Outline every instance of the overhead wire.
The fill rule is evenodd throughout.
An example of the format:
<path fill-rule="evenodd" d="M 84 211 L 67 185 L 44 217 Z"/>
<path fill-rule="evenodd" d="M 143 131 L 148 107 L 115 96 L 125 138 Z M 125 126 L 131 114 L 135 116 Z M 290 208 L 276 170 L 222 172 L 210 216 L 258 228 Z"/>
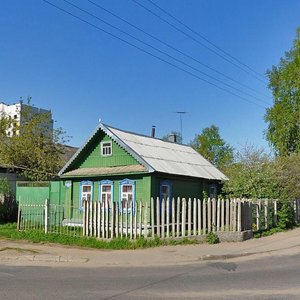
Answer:
<path fill-rule="evenodd" d="M 268 103 L 242 90 L 231 85 L 200 70 L 169 54 L 164 51 L 163 51 L 140 39 L 112 24 L 104 20 L 84 9 L 67 0 L 62 0 L 70 5 L 83 12 L 94 18 L 107 25 L 117 30 L 122 33 L 156 51 L 186 66 L 197 72 L 206 76 L 211 79 L 216 81 L 238 92 L 253 98 L 267 105 L 269 105 Z"/>
<path fill-rule="evenodd" d="M 167 43 L 139 27 L 128 21 L 111 11 L 97 3 L 91 0 L 88 0 L 90 3 L 121 21 L 129 25 L 135 29 L 141 32 L 155 40 L 161 43 L 171 49 L 192 60 L 212 71 L 235 83 L 256 93 L 262 95 L 267 98 L 263 93 L 257 91 L 251 87 L 235 79 L 216 69 L 204 63 L 192 56 Z"/>
<path fill-rule="evenodd" d="M 163 58 L 159 57 L 159 56 L 148 51 L 126 40 L 104 29 L 84 19 L 65 9 L 47 0 L 41 0 L 44 2 L 53 7 L 57 9 L 90 26 L 104 33 L 137 49 L 142 52 L 147 54 L 173 67 L 179 70 L 184 72 L 189 75 L 221 90 L 234 96 L 242 100 L 255 105 L 264 109 L 266 109 L 266 107 L 261 105 L 258 103 L 243 97 L 231 91 L 212 82 L 193 73 Z"/>
<path fill-rule="evenodd" d="M 179 32 L 180 32 L 187 37 L 191 39 L 195 42 L 208 50 L 224 60 L 233 65 L 244 72 L 251 76 L 262 83 L 266 84 L 266 81 L 261 79 L 256 75 L 252 73 L 251 73 L 244 68 L 239 65 L 218 52 L 197 39 L 191 35 L 182 30 L 173 24 L 150 9 L 136 0 L 130 0 L 132 1 L 159 19 L 163 22 L 167 24 Z"/>
<path fill-rule="evenodd" d="M 152 0 L 146 0 L 149 2 L 154 6 L 158 8 L 161 11 L 170 17 L 189 30 L 193 33 L 198 36 L 209 44 L 211 45 L 229 57 L 245 67 L 254 73 L 261 77 L 265 79 L 265 76 L 264 76 L 252 68 L 248 65 L 243 62 L 239 59 L 235 57 L 220 47 L 198 32 L 189 26 L 187 25 L 172 14 L 165 9 L 164 9 Z"/>

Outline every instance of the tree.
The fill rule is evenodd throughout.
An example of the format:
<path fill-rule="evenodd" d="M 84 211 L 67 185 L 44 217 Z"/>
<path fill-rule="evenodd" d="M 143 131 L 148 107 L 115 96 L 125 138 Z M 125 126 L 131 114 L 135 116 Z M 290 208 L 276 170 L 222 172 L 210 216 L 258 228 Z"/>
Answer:
<path fill-rule="evenodd" d="M 276 174 L 277 186 L 279 191 L 279 195 L 280 199 L 284 200 L 288 200 L 300 198 L 300 153 L 292 153 L 291 155 L 284 157 L 277 157 L 275 163 L 274 170 Z"/>
<path fill-rule="evenodd" d="M 21 118 L 26 121 L 19 124 L 7 116 L 2 116 L 0 125 L 0 163 L 16 170 L 28 179 L 37 181 L 48 180 L 56 176 L 63 164 L 62 155 L 64 151 L 62 145 L 66 140 L 65 132 L 60 128 L 52 130 L 45 130 L 45 126 L 49 120 L 49 114 L 40 114 L 32 113 L 30 106 L 26 106 L 21 111 Z M 12 126 L 15 133 L 12 137 L 7 137 L 7 129 Z"/>
<path fill-rule="evenodd" d="M 195 139 L 191 142 L 191 146 L 202 155 L 211 162 L 218 168 L 223 169 L 230 164 L 233 160 L 233 148 L 221 138 L 218 127 L 214 125 L 210 127 L 204 128 L 200 134 L 196 135 Z"/>
<path fill-rule="evenodd" d="M 235 161 L 226 170 L 226 174 L 229 178 L 229 180 L 224 182 L 223 191 L 227 196 L 234 197 L 259 198 L 278 198 L 278 189 L 276 173 L 274 171 L 274 163 L 268 154 L 267 155 L 263 149 L 258 149 L 252 146 L 246 145 L 243 149 L 235 154 Z"/>
<path fill-rule="evenodd" d="M 269 78 L 269 87 L 273 93 L 274 103 L 272 107 L 267 109 L 265 116 L 265 121 L 269 124 L 266 133 L 266 137 L 269 143 L 274 148 L 276 155 L 285 156 L 295 152 L 300 153 L 300 67 L 300 28 L 297 29 L 297 36 L 291 50 L 285 53 L 278 66 L 273 66 L 272 69 L 267 71 L 267 74 Z"/>

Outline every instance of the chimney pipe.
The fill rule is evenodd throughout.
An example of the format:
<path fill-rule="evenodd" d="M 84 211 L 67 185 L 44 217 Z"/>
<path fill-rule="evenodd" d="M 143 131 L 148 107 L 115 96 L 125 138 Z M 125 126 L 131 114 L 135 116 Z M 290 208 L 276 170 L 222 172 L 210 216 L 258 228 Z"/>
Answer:
<path fill-rule="evenodd" d="M 173 143 L 177 143 L 177 135 L 174 133 L 172 133 L 168 135 L 168 141 Z"/>
<path fill-rule="evenodd" d="M 156 126 L 153 125 L 152 128 L 151 133 L 151 137 L 154 138 L 155 138 L 155 132 Z"/>

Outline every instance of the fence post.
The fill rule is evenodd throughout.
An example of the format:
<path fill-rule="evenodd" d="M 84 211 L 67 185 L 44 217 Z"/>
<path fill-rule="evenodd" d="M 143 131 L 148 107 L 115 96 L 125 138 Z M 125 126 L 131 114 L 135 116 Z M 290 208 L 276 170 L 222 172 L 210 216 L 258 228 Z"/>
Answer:
<path fill-rule="evenodd" d="M 165 201 L 164 197 L 161 201 L 161 236 L 164 240 L 165 236 Z"/>
<path fill-rule="evenodd" d="M 216 230 L 219 231 L 220 231 L 220 227 L 221 211 L 221 201 L 219 197 L 217 200 L 217 226 Z"/>
<path fill-rule="evenodd" d="M 278 221 L 278 213 L 277 215 L 278 211 L 277 211 L 278 209 L 277 200 L 274 200 L 273 203 L 274 209 L 274 213 L 273 218 L 274 226 L 277 227 Z"/>
<path fill-rule="evenodd" d="M 20 230 L 21 226 L 21 206 L 19 201 L 18 209 L 18 213 L 17 226 L 17 230 Z"/>
<path fill-rule="evenodd" d="M 265 214 L 265 229 L 269 229 L 269 213 L 268 200 L 265 200 L 264 204 L 265 206 L 264 210 Z"/>
<path fill-rule="evenodd" d="M 131 202 L 129 206 L 130 208 L 130 217 L 129 215 L 130 219 L 130 231 L 129 235 L 131 240 L 133 239 L 133 203 Z M 128 210 L 127 213 L 128 215 Z"/>
<path fill-rule="evenodd" d="M 157 203 L 156 211 L 156 215 L 157 213 L 156 218 L 157 219 L 156 226 L 157 230 L 156 231 L 157 236 L 160 237 L 160 200 L 157 196 L 156 205 Z"/>
<path fill-rule="evenodd" d="M 151 233 L 153 239 L 155 234 L 154 229 L 155 222 L 154 207 L 154 200 L 151 196 L 151 218 L 150 216 L 151 220 Z"/>
<path fill-rule="evenodd" d="M 237 226 L 237 231 L 240 232 L 242 231 L 242 223 L 241 225 L 242 219 L 242 213 L 241 206 L 242 204 L 240 199 L 239 198 L 237 203 L 238 207 L 237 222 L 238 223 Z"/>
<path fill-rule="evenodd" d="M 97 237 L 100 238 L 101 230 L 101 203 L 99 202 L 97 202 L 97 229 L 98 227 L 97 233 Z"/>
<path fill-rule="evenodd" d="M 208 232 L 211 232 L 212 222 L 211 206 L 211 200 L 212 199 L 208 198 L 207 205 L 207 216 L 208 214 L 207 219 L 208 217 L 207 226 Z"/>
<path fill-rule="evenodd" d="M 196 198 L 194 198 L 193 203 L 193 235 L 196 236 L 197 228 L 197 204 L 196 200 L 197 202 Z"/>
<path fill-rule="evenodd" d="M 82 203 L 83 211 L 83 236 L 86 236 L 86 203 L 84 199 Z"/>
<path fill-rule="evenodd" d="M 198 235 L 201 235 L 201 224 L 202 220 L 201 213 L 201 200 L 199 199 L 197 199 L 198 205 Z"/>
<path fill-rule="evenodd" d="M 169 238 L 170 234 L 169 235 L 170 217 L 170 199 L 168 196 L 166 204 L 166 237 Z"/>
<path fill-rule="evenodd" d="M 140 207 L 139 205 L 139 230 L 138 234 L 139 232 L 139 237 L 143 236 L 142 235 L 142 213 L 143 205 L 141 200 L 139 203 Z"/>
<path fill-rule="evenodd" d="M 177 205 L 176 220 L 176 236 L 179 237 L 180 233 L 180 210 L 181 206 L 180 204 L 181 200 L 178 196 L 177 201 Z"/>
<path fill-rule="evenodd" d="M 260 216 L 261 202 L 262 201 L 258 200 L 256 202 L 256 223 L 257 231 L 259 231 L 261 226 L 260 225 Z"/>
<path fill-rule="evenodd" d="M 148 203 L 146 200 L 144 210 L 144 238 L 147 238 L 148 236 Z"/>
<path fill-rule="evenodd" d="M 185 233 L 186 219 L 186 201 L 184 197 L 182 200 L 182 237 L 185 237 Z"/>
<path fill-rule="evenodd" d="M 97 235 L 97 229 L 98 231 L 97 224 L 97 203 L 96 200 L 93 204 L 93 214 L 94 220 L 93 218 L 94 233 L 94 237 L 98 236 Z"/>
<path fill-rule="evenodd" d="M 191 198 L 189 198 L 188 201 L 188 236 L 191 236 Z"/>
<path fill-rule="evenodd" d="M 172 221 L 172 236 L 174 239 L 175 235 L 175 200 L 176 199 L 172 198 L 172 204 L 171 202 L 172 208 L 172 217 L 171 215 Z"/>
<path fill-rule="evenodd" d="M 47 198 L 45 201 L 45 211 L 44 209 L 45 213 L 45 234 L 49 233 L 48 232 L 49 220 L 49 201 Z"/>
<path fill-rule="evenodd" d="M 203 199 L 203 234 L 206 234 L 207 222 L 207 212 L 206 214 L 207 208 L 206 210 L 207 206 L 206 207 L 207 203 L 205 199 Z"/>
<path fill-rule="evenodd" d="M 216 220 L 216 200 L 214 197 L 212 200 L 212 231 L 215 232 L 216 230 L 217 225 Z"/>
<path fill-rule="evenodd" d="M 226 206 L 225 211 L 226 209 L 225 225 L 225 229 L 226 231 L 230 231 L 230 201 L 227 197 L 226 202 Z"/>
<path fill-rule="evenodd" d="M 224 231 L 225 221 L 225 214 L 224 216 L 225 212 L 225 204 L 224 199 L 221 199 L 221 231 Z"/>

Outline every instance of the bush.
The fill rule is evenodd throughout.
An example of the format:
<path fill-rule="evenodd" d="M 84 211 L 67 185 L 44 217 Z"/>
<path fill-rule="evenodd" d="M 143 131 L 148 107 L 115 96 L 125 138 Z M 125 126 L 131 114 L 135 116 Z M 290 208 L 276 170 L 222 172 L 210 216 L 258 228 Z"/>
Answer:
<path fill-rule="evenodd" d="M 219 237 L 217 236 L 218 235 L 212 232 L 209 232 L 206 237 L 206 242 L 209 244 L 216 244 L 220 242 Z"/>
<path fill-rule="evenodd" d="M 295 224 L 295 219 L 293 204 L 294 203 L 286 201 L 282 201 L 279 203 L 278 218 L 278 227 L 282 229 L 287 229 L 292 228 Z"/>

